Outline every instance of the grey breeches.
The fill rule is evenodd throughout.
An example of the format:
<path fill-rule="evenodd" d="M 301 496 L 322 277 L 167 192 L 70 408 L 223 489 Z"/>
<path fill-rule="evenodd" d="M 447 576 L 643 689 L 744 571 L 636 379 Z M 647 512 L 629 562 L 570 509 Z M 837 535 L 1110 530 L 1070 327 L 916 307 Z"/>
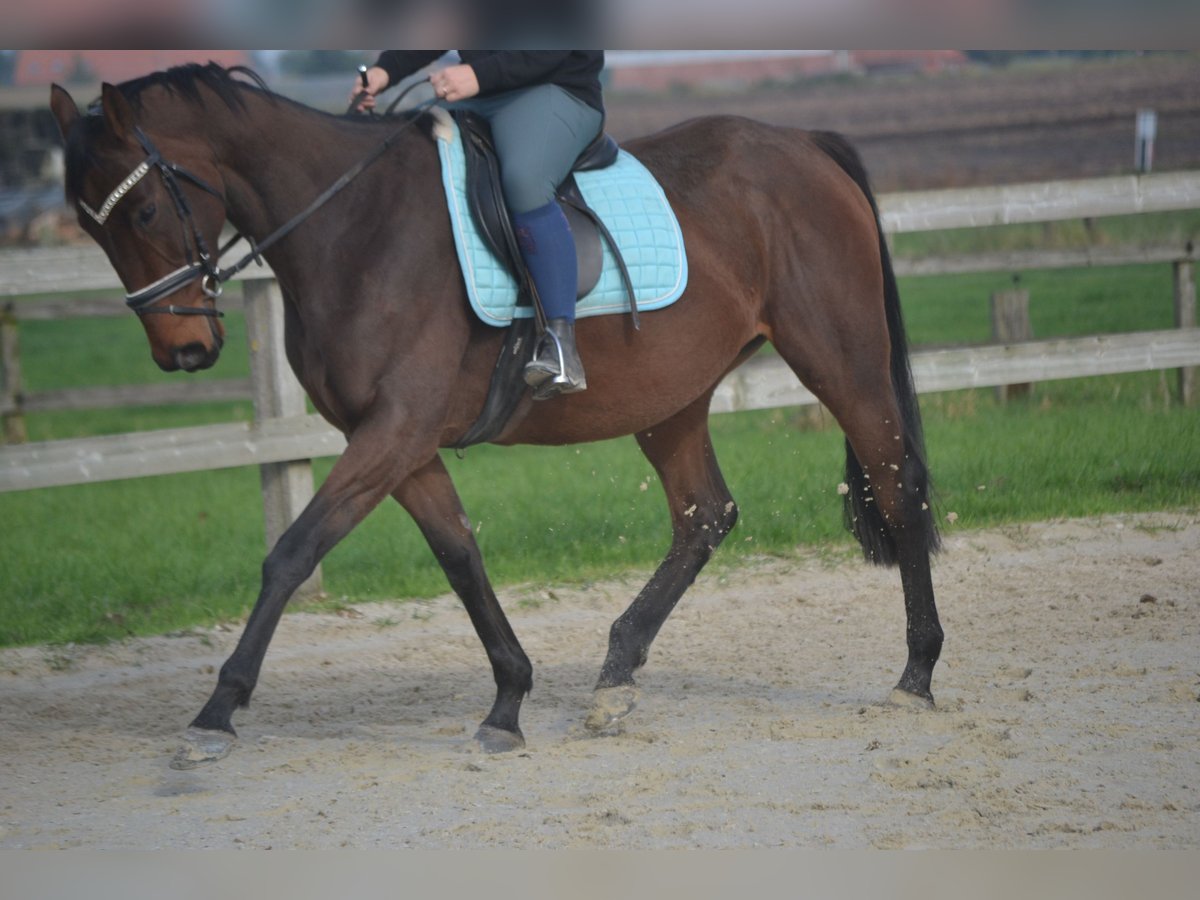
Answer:
<path fill-rule="evenodd" d="M 566 178 L 575 159 L 599 133 L 603 123 L 603 114 L 555 85 L 539 85 L 489 97 L 476 98 L 449 105 L 453 108 L 469 108 L 489 121 L 500 162 L 504 194 L 511 213 L 518 214 L 540 208 L 553 200 L 556 187 Z"/>

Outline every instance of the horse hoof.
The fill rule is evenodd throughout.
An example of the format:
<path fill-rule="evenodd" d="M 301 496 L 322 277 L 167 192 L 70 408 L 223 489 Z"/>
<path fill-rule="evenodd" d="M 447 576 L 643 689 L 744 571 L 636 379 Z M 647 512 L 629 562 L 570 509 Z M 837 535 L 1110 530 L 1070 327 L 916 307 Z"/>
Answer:
<path fill-rule="evenodd" d="M 912 709 L 933 710 L 935 706 L 932 695 L 921 696 L 898 687 L 892 690 L 888 698 L 887 703 L 894 706 Z"/>
<path fill-rule="evenodd" d="M 635 709 L 640 694 L 635 685 L 620 685 L 615 687 L 599 688 L 594 691 L 592 707 L 584 725 L 592 732 L 598 734 L 613 734 L 619 730 L 621 721 Z"/>
<path fill-rule="evenodd" d="M 236 736 L 225 731 L 190 728 L 185 732 L 183 745 L 178 749 L 170 763 L 170 768 L 177 770 L 187 770 L 215 763 L 228 755 L 236 742 Z"/>
<path fill-rule="evenodd" d="M 490 754 L 504 753 L 519 750 L 525 748 L 525 742 L 522 734 L 518 731 L 510 731 L 487 725 L 481 725 L 475 735 L 475 740 L 484 752 Z"/>

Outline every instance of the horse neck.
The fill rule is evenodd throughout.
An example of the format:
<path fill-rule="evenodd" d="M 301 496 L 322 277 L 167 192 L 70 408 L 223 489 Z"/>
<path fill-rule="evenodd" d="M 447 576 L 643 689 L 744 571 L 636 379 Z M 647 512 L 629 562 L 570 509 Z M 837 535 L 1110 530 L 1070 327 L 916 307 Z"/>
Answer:
<path fill-rule="evenodd" d="M 225 184 L 227 212 L 230 224 L 246 235 L 260 242 L 305 207 L 379 145 L 388 132 L 328 116 L 296 104 L 244 91 L 247 110 L 234 112 L 221 105 L 225 116 L 213 116 L 211 106 L 194 125 L 208 140 Z M 265 254 L 278 273 L 281 262 L 269 252 Z M 406 158 L 406 147 L 393 148 L 396 158 Z M 402 167 L 392 166 L 390 176 L 403 177 Z M 406 196 L 403 189 L 392 191 L 387 192 L 396 197 Z M 417 135 L 416 130 L 404 137 L 412 141 Z"/>

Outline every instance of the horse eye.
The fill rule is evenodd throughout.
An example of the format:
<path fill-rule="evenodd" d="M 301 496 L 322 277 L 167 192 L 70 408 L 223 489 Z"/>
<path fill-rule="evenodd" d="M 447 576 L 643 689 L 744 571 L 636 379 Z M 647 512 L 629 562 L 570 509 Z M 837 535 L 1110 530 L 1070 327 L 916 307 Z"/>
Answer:
<path fill-rule="evenodd" d="M 155 203 L 149 203 L 141 208 L 138 213 L 139 222 L 143 225 L 149 225 L 155 216 L 157 211 Z"/>

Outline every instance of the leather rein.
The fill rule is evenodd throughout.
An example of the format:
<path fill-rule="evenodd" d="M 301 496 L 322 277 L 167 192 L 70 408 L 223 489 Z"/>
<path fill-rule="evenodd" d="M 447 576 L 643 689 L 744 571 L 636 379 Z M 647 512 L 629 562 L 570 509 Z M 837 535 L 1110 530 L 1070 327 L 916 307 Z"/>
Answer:
<path fill-rule="evenodd" d="M 126 294 L 125 302 L 139 317 L 150 314 L 196 315 L 214 318 L 223 317 L 224 313 L 215 308 L 215 300 L 222 294 L 222 285 L 253 262 L 262 265 L 261 254 L 292 231 L 337 194 L 389 149 L 398 137 L 416 122 L 415 114 L 389 135 L 369 154 L 339 178 L 300 212 L 259 242 L 237 232 L 214 256 L 209 251 L 180 184 L 182 178 L 219 199 L 225 206 L 225 197 L 220 191 L 190 171 L 165 159 L 142 129 L 136 126 L 133 132 L 148 156 L 113 190 L 98 212 L 79 199 L 81 209 L 102 226 L 118 202 L 150 171 L 157 170 L 162 178 L 184 231 L 185 264 L 143 288 Z M 174 305 L 156 306 L 157 302 L 196 281 L 200 280 L 203 293 L 214 302 L 212 306 L 191 307 Z M 249 242 L 251 251 L 227 268 L 220 268 L 219 261 L 242 238 Z M 413 89 L 429 79 L 422 79 L 407 88 L 389 107 L 389 113 Z M 414 114 L 437 101 L 430 100 L 413 107 Z M 360 98 L 355 98 L 352 110 Z"/>

